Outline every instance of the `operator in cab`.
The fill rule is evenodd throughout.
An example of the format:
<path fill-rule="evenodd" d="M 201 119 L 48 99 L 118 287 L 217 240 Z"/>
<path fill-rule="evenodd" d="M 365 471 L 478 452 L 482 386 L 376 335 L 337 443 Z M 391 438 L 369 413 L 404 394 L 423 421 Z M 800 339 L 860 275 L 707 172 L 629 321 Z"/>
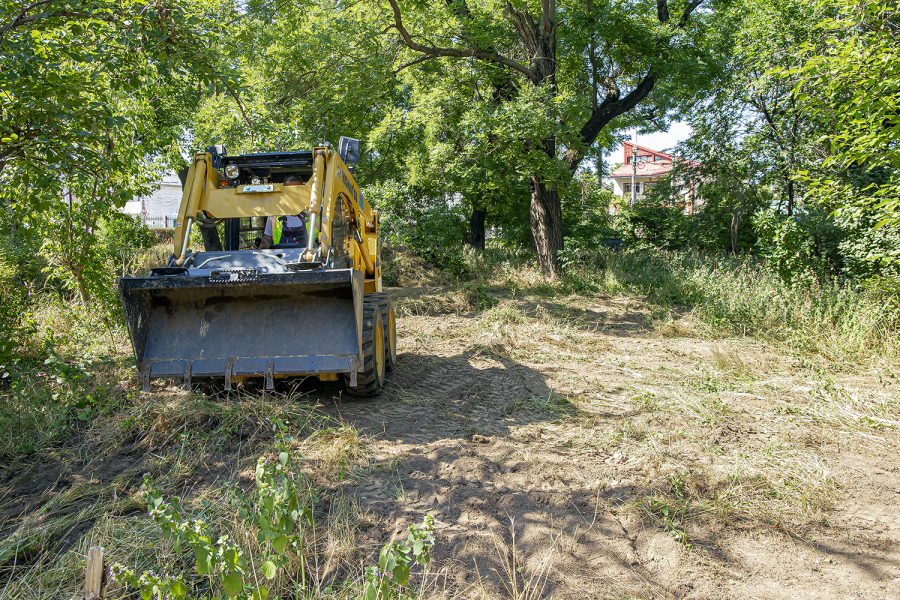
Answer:
<path fill-rule="evenodd" d="M 265 229 L 262 238 L 258 238 L 250 248 L 255 249 L 266 249 L 277 244 L 298 244 L 306 248 L 308 241 L 307 223 L 302 215 L 292 216 L 271 216 L 267 218 Z M 302 185 L 301 179 L 295 175 L 289 175 L 284 179 L 283 186 Z"/>

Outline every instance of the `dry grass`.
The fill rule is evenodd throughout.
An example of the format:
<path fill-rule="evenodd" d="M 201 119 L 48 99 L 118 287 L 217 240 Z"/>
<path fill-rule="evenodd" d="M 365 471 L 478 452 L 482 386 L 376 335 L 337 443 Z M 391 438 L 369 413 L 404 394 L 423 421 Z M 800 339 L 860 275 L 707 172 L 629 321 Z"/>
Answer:
<path fill-rule="evenodd" d="M 478 354 L 496 355 L 517 360 L 541 362 L 560 359 L 569 360 L 590 361 L 609 348 L 609 343 L 597 336 L 586 333 L 570 320 L 553 315 L 542 305 L 529 307 L 524 303 L 506 300 L 483 312 L 474 330 L 466 338 L 471 348 Z"/>
<path fill-rule="evenodd" d="M 382 249 L 382 258 L 384 266 L 383 276 L 387 285 L 404 287 L 417 286 L 435 286 L 448 285 L 459 282 L 447 273 L 428 263 L 420 257 L 403 248 L 384 245 Z"/>
<path fill-rule="evenodd" d="M 332 584 L 335 578 L 342 572 L 357 578 L 361 577 L 360 560 L 360 547 L 358 537 L 359 528 L 362 522 L 361 510 L 358 501 L 355 497 L 349 497 L 340 496 L 332 500 L 327 521 L 327 533 L 323 550 L 324 559 L 322 580 L 327 585 Z"/>
<path fill-rule="evenodd" d="M 163 267 L 168 263 L 168 258 L 173 252 L 173 245 L 170 239 L 169 241 L 158 243 L 144 252 L 141 256 L 137 257 L 133 265 L 131 265 L 130 272 L 131 276 L 148 276 L 152 268 Z"/>
<path fill-rule="evenodd" d="M 492 530 L 490 537 L 502 571 L 497 571 L 496 574 L 500 579 L 505 591 L 504 596 L 512 600 L 536 600 L 544 597 L 544 593 L 550 580 L 550 574 L 553 569 L 556 558 L 556 548 L 560 535 L 548 540 L 543 552 L 533 555 L 525 555 L 517 549 L 515 519 L 511 517 L 509 531 L 510 543 L 505 543 L 504 536 Z M 495 597 L 483 584 L 479 573 L 477 585 L 482 597 L 489 598 Z"/>
<path fill-rule="evenodd" d="M 365 436 L 360 435 L 355 427 L 345 424 L 326 425 L 331 421 L 325 420 L 320 422 L 320 428 L 315 429 L 310 435 L 294 444 L 303 457 L 305 473 L 316 483 L 331 484 L 354 472 L 369 468 L 372 441 Z"/>
<path fill-rule="evenodd" d="M 470 288 L 457 288 L 440 293 L 424 294 L 414 297 L 403 298 L 395 304 L 395 310 L 399 316 L 433 316 L 437 315 L 469 313 L 479 308 L 479 297 L 477 292 Z"/>

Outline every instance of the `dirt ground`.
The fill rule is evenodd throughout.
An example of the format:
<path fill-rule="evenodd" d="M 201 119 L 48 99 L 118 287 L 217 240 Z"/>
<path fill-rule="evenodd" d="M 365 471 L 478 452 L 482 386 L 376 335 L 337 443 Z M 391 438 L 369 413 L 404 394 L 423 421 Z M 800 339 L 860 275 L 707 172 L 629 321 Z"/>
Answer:
<path fill-rule="evenodd" d="M 397 534 L 429 512 L 438 518 L 437 554 L 453 590 L 474 590 L 479 576 L 489 591 L 500 594 L 512 583 L 503 565 L 515 539 L 517 565 L 541 597 L 572 598 L 900 598 L 900 462 L 897 431 L 899 409 L 896 379 L 886 379 L 882 365 L 860 365 L 847 372 L 834 372 L 747 340 L 709 340 L 665 337 L 641 327 L 646 311 L 638 300 L 623 298 L 583 299 L 560 306 L 506 297 L 496 312 L 513 305 L 523 314 L 538 313 L 531 323 L 499 323 L 505 333 L 477 327 L 478 314 L 407 317 L 400 320 L 399 360 L 384 396 L 373 402 L 346 402 L 331 409 L 373 439 L 376 456 L 400 460 L 399 482 L 376 478 L 348 487 L 379 520 L 373 539 Z M 674 516 L 667 524 L 662 505 Z"/>
<path fill-rule="evenodd" d="M 434 515 L 436 542 L 424 597 L 779 599 L 783 598 L 900 599 L 900 406 L 896 366 L 877 358 L 868 364 L 828 365 L 823 359 L 746 339 L 708 339 L 678 335 L 683 326 L 649 326 L 650 311 L 639 298 L 530 295 L 495 289 L 496 305 L 479 310 L 458 301 L 445 289 L 392 290 L 398 309 L 398 361 L 383 394 L 375 400 L 348 399 L 335 384 L 304 383 L 301 390 L 324 420 L 355 430 L 368 467 L 321 483 L 324 498 L 348 500 L 360 515 L 354 558 L 371 557 L 386 541 L 405 538 L 408 527 Z M 3 514 L 5 531 L 42 510 L 54 494 L 79 481 L 122 493 L 117 514 L 130 515 L 138 509 L 132 494 L 141 474 L 163 459 L 126 435 L 101 465 L 70 456 L 29 468 L 32 479 L 10 471 L 5 474 Z M 265 433 L 252 420 L 235 422 L 233 440 L 174 479 L 185 495 L 197 494 L 248 471 L 255 460 L 250 443 Z M 87 494 L 83 503 L 70 505 L 83 516 L 65 534 L 72 544 L 102 519 L 88 510 L 96 498 Z"/>

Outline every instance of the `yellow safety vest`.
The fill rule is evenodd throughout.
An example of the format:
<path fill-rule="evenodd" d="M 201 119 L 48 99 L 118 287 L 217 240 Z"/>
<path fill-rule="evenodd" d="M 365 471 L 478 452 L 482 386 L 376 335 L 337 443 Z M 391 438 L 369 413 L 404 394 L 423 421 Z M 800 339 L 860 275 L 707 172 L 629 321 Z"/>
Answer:
<path fill-rule="evenodd" d="M 274 219 L 273 224 L 273 245 L 279 244 L 281 239 L 283 223 L 282 219 L 279 217 L 271 217 Z M 313 233 L 317 236 L 319 229 L 313 229 L 308 221 L 306 224 L 308 235 L 313 239 L 315 239 Z"/>
<path fill-rule="evenodd" d="M 272 227 L 273 235 L 273 245 L 276 245 L 280 243 L 281 236 L 282 232 L 282 222 L 281 218 L 276 216 L 277 217 L 272 217 L 273 221 L 273 229 Z"/>

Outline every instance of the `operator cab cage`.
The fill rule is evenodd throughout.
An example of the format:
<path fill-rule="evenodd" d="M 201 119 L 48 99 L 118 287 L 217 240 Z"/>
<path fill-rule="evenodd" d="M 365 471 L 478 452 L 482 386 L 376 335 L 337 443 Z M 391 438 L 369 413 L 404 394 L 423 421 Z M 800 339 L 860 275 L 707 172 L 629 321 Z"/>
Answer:
<path fill-rule="evenodd" d="M 233 187 L 255 183 L 283 183 L 287 175 L 298 175 L 304 182 L 312 175 L 314 155 L 312 151 L 294 151 L 258 153 L 229 156 L 224 145 L 208 146 L 204 151 L 211 155 L 213 168 L 227 177 Z M 360 153 L 360 141 L 352 138 L 341 137 L 339 141 L 338 152 L 344 162 L 353 174 L 353 167 L 358 164 Z M 237 176 L 232 178 L 229 171 L 236 168 Z M 231 170 L 228 165 L 233 165 Z"/>
<path fill-rule="evenodd" d="M 228 156 L 225 144 L 206 147 L 205 151 L 211 155 L 211 165 L 220 176 L 224 176 L 228 187 L 236 188 L 243 185 L 278 183 L 283 184 L 286 178 L 291 175 L 299 177 L 302 183 L 306 183 L 313 174 L 314 155 L 312 151 L 289 151 L 245 154 Z M 249 248 L 253 239 L 259 235 L 264 227 L 248 218 L 230 218 L 225 220 L 223 247 L 227 252 Z M 338 146 L 338 153 L 352 174 L 359 161 L 360 151 L 360 140 L 341 136 Z"/>

